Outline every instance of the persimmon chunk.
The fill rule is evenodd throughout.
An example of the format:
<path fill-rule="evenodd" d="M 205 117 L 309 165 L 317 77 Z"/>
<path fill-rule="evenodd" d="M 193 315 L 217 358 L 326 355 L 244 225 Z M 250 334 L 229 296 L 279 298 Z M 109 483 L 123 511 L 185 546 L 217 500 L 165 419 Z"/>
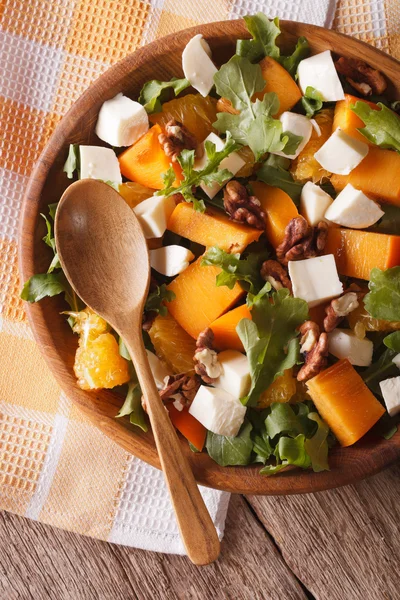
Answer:
<path fill-rule="evenodd" d="M 119 155 L 119 160 L 121 173 L 128 179 L 149 188 L 160 189 L 164 187 L 162 176 L 167 172 L 171 165 L 170 157 L 168 158 L 158 140 L 158 136 L 162 131 L 160 125 L 156 124 L 147 133 L 134 144 Z M 181 171 L 179 164 L 173 162 L 173 166 L 178 179 L 180 179 Z"/>
<path fill-rule="evenodd" d="M 375 104 L 366 100 L 362 100 L 349 94 L 345 94 L 345 99 L 337 102 L 335 108 L 333 126 L 333 131 L 338 128 L 342 129 L 347 134 L 371 146 L 374 145 L 362 134 L 357 130 L 364 127 L 363 121 L 349 108 L 357 102 L 362 102 L 369 105 L 373 110 L 378 110 L 378 106 Z"/>
<path fill-rule="evenodd" d="M 193 205 L 182 201 L 174 210 L 167 224 L 167 229 L 192 241 L 207 247 L 215 245 L 228 252 L 234 253 L 237 252 L 241 253 L 249 244 L 259 239 L 262 231 L 250 227 L 230 220 L 227 215 L 216 209 L 207 208 L 206 212 L 201 213 L 193 209 Z"/>
<path fill-rule="evenodd" d="M 298 211 L 294 203 L 288 194 L 279 188 L 268 185 L 259 181 L 255 181 L 251 183 L 255 195 L 259 200 L 265 213 L 267 218 L 266 223 L 266 234 L 269 241 L 274 248 L 280 245 L 284 238 L 285 234 L 285 228 L 291 220 L 299 215 Z"/>
<path fill-rule="evenodd" d="M 369 153 L 355 169 L 353 169 L 349 175 L 333 175 L 331 181 L 336 191 L 340 191 L 349 183 L 357 189 L 361 190 L 369 197 L 395 205 L 400 207 L 400 154 L 395 151 L 379 148 L 374 146 L 369 148 Z"/>
<path fill-rule="evenodd" d="M 385 412 L 385 410 L 365 384 L 361 377 L 347 359 L 342 359 L 307 382 L 309 393 L 322 417 L 327 423 L 342 446 L 349 446 L 353 444 L 366 434 Z"/>
<path fill-rule="evenodd" d="M 337 269 L 339 274 L 362 279 L 369 280 L 372 268 L 376 267 L 383 270 L 395 266 L 400 265 L 400 236 L 364 231 L 333 227 L 328 230 L 327 242 L 324 250 L 325 254 L 333 254 L 335 258 Z"/>
<path fill-rule="evenodd" d="M 239 306 L 226 313 L 211 323 L 210 326 L 214 334 L 214 340 L 213 344 L 217 350 L 226 350 L 230 349 L 242 352 L 244 351 L 243 345 L 237 333 L 236 328 L 239 322 L 244 318 L 251 319 L 251 313 L 245 304 L 240 306 Z"/>
<path fill-rule="evenodd" d="M 169 284 L 168 289 L 173 291 L 177 297 L 168 304 L 168 310 L 181 327 L 196 339 L 201 332 L 239 300 L 244 295 L 244 291 L 237 282 L 232 290 L 225 286 L 216 287 L 216 277 L 221 271 L 220 267 L 210 266 L 201 266 L 201 256 Z"/>

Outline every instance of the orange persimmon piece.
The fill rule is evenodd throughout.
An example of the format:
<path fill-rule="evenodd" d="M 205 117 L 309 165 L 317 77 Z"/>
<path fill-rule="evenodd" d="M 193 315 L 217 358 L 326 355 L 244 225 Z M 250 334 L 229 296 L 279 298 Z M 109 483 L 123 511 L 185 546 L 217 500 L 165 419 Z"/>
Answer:
<path fill-rule="evenodd" d="M 298 211 L 294 203 L 288 194 L 279 188 L 270 186 L 264 183 L 257 181 L 250 182 L 255 195 L 259 200 L 265 213 L 267 218 L 266 225 L 266 234 L 269 241 L 274 248 L 280 245 L 284 238 L 285 234 L 285 228 L 291 220 L 299 215 Z"/>
<path fill-rule="evenodd" d="M 201 266 L 202 255 L 196 261 L 191 264 L 169 284 L 168 289 L 173 291 L 177 297 L 167 305 L 169 312 L 185 331 L 195 338 L 207 327 L 239 300 L 245 292 L 237 282 L 232 290 L 225 286 L 216 287 L 216 277 L 221 271 L 220 267 L 210 266 Z"/>
<path fill-rule="evenodd" d="M 349 108 L 357 102 L 362 102 L 368 104 L 373 110 L 378 110 L 378 106 L 376 104 L 363 99 L 358 98 L 349 94 L 345 94 L 345 99 L 337 102 L 335 108 L 333 126 L 333 130 L 340 128 L 346 133 L 354 138 L 364 142 L 373 147 L 373 143 L 371 142 L 357 130 L 364 127 L 363 121 Z"/>
<path fill-rule="evenodd" d="M 309 319 L 314 322 L 320 327 L 321 331 L 324 331 L 324 320 L 326 316 L 326 307 L 331 303 L 329 302 L 327 303 L 319 304 L 319 305 L 309 308 Z"/>
<path fill-rule="evenodd" d="M 382 270 L 395 266 L 400 265 L 400 236 L 372 232 L 333 227 L 329 229 L 324 254 L 334 254 L 337 268 L 339 274 L 362 279 L 369 280 L 372 268 L 376 267 Z"/>
<path fill-rule="evenodd" d="M 207 431 L 205 427 L 188 412 L 190 408 L 184 407 L 180 412 L 173 404 L 169 403 L 167 407 L 171 421 L 175 427 L 198 451 L 202 450 L 205 442 Z"/>
<path fill-rule="evenodd" d="M 236 328 L 239 322 L 244 318 L 251 319 L 251 314 L 247 306 L 244 304 L 233 309 L 220 317 L 210 324 L 210 327 L 214 334 L 214 339 L 213 344 L 215 348 L 221 351 L 230 349 L 242 352 L 244 351 L 243 345 L 237 333 Z"/>
<path fill-rule="evenodd" d="M 156 189 L 162 189 L 164 186 L 162 176 L 172 165 L 178 180 L 181 180 L 181 169 L 178 163 L 171 163 L 158 140 L 158 137 L 162 132 L 160 125 L 156 124 L 142 137 L 130 147 L 120 154 L 118 158 L 122 175 L 129 179 L 146 187 Z"/>
<path fill-rule="evenodd" d="M 263 77 L 266 82 L 264 89 L 260 92 L 254 95 L 252 99 L 253 101 L 257 98 L 261 100 L 267 92 L 276 92 L 280 103 L 280 107 L 277 116 L 279 116 L 284 112 L 289 110 L 301 99 L 302 95 L 298 86 L 294 80 L 285 68 L 272 58 L 268 56 L 261 60 L 259 64 L 261 68 Z"/>
<path fill-rule="evenodd" d="M 331 181 L 337 192 L 341 191 L 348 183 L 352 184 L 355 188 L 361 190 L 367 195 L 375 199 L 395 205 L 400 207 L 400 154 L 395 151 L 374 147 L 370 147 L 368 155 L 362 161 L 349 175 L 333 175 Z"/>
<path fill-rule="evenodd" d="M 350 446 L 359 440 L 380 418 L 386 411 L 368 388 L 361 377 L 347 359 L 342 359 L 307 382 L 308 391 L 316 406 L 317 410 L 332 430 L 342 446 Z"/>
<path fill-rule="evenodd" d="M 250 227 L 230 220 L 227 215 L 216 209 L 207 208 L 206 212 L 202 213 L 194 210 L 192 203 L 181 202 L 174 210 L 168 222 L 167 229 L 192 241 L 207 247 L 215 245 L 230 253 L 238 252 L 241 253 L 249 244 L 259 239 L 262 231 Z"/>

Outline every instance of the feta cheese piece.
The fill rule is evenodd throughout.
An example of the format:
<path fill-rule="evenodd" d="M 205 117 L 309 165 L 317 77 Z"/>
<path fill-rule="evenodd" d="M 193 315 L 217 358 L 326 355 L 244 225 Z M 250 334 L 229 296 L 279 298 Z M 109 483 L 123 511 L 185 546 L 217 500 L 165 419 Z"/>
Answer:
<path fill-rule="evenodd" d="M 79 145 L 80 157 L 80 179 L 86 179 L 88 178 L 114 182 L 115 183 L 122 183 L 122 177 L 120 171 L 119 163 L 116 154 L 112 149 L 98 146 Z"/>
<path fill-rule="evenodd" d="M 175 207 L 175 203 L 172 197 L 158 196 L 154 196 L 142 201 L 133 209 L 142 227 L 146 239 L 162 237 L 167 227 L 167 223 Z"/>
<path fill-rule="evenodd" d="M 211 58 L 211 50 L 208 44 L 201 34 L 197 34 L 191 39 L 185 47 L 182 54 L 182 66 L 185 77 L 196 90 L 204 97 L 208 95 L 214 84 L 214 76 L 218 70 L 215 66 Z"/>
<path fill-rule="evenodd" d="M 396 355 L 392 360 L 392 361 L 400 370 L 400 353 Z"/>
<path fill-rule="evenodd" d="M 239 399 L 247 395 L 250 389 L 251 381 L 248 359 L 244 354 L 235 350 L 226 350 L 218 353 L 218 360 L 222 367 L 222 373 L 213 384 L 216 387 L 221 388 L 229 393 L 233 396 Z"/>
<path fill-rule="evenodd" d="M 379 220 L 384 214 L 379 205 L 367 196 L 361 191 L 356 189 L 349 183 L 344 188 L 328 208 L 325 214 L 326 219 L 334 223 L 347 227 L 358 229 L 363 229 L 371 226 Z"/>
<path fill-rule="evenodd" d="M 325 216 L 325 213 L 332 203 L 333 201 L 332 197 L 323 190 L 317 185 L 309 181 L 303 186 L 301 194 L 300 205 L 300 212 L 311 226 L 315 226 L 321 221 L 329 222 Z"/>
<path fill-rule="evenodd" d="M 150 262 L 151 267 L 157 272 L 170 277 L 177 275 L 186 269 L 191 261 L 194 259 L 194 254 L 186 248 L 178 245 L 171 245 L 155 249 L 149 250 Z"/>
<path fill-rule="evenodd" d="M 324 101 L 336 101 L 344 99 L 344 91 L 332 59 L 331 52 L 328 50 L 303 60 L 299 64 L 297 73 L 299 85 L 304 95 L 308 87 L 312 87 L 318 91 L 322 96 Z"/>
<path fill-rule="evenodd" d="M 296 261 L 289 261 L 288 266 L 289 273 L 292 283 L 294 297 L 304 299 L 308 304 L 310 308 L 341 295 L 343 291 L 343 286 L 339 279 L 335 261 L 333 254 Z"/>
<path fill-rule="evenodd" d="M 306 116 L 286 111 L 279 117 L 282 124 L 282 133 L 289 132 L 297 136 L 301 136 L 302 138 L 294 154 L 285 154 L 283 151 L 271 153 L 291 159 L 294 159 L 298 156 L 310 139 L 313 128 L 311 121 Z"/>
<path fill-rule="evenodd" d="M 384 401 L 388 412 L 391 417 L 395 416 L 396 414 L 400 412 L 400 376 L 391 378 L 384 380 L 379 383 Z"/>
<path fill-rule="evenodd" d="M 115 147 L 129 146 L 133 144 L 149 130 L 149 121 L 147 113 L 142 105 L 119 93 L 113 98 L 104 102 L 99 112 L 95 132 L 100 139 Z"/>
<path fill-rule="evenodd" d="M 321 166 L 326 170 L 332 173 L 342 175 L 347 175 L 367 156 L 370 147 L 364 142 L 351 137 L 339 128 L 337 128 L 328 139 L 314 155 L 314 157 Z"/>
<path fill-rule="evenodd" d="M 158 357 L 152 352 L 146 349 L 146 351 L 151 371 L 157 387 L 160 390 L 164 388 L 165 378 L 168 378 L 169 374 L 168 370 Z"/>
<path fill-rule="evenodd" d="M 366 367 L 370 365 L 372 361 L 373 347 L 372 341 L 366 338 L 361 339 L 354 334 L 352 330 L 336 329 L 328 334 L 328 351 L 334 356 L 340 359 L 347 358 L 352 365 Z"/>
<path fill-rule="evenodd" d="M 201 385 L 189 409 L 189 413 L 213 433 L 226 436 L 236 436 L 244 420 L 246 409 L 238 399 L 221 388 L 214 388 Z"/>
<path fill-rule="evenodd" d="M 213 133 L 210 133 L 203 143 L 203 152 L 201 158 L 195 160 L 194 167 L 195 170 L 202 170 L 207 165 L 207 158 L 205 150 L 205 142 L 210 141 L 215 145 L 217 151 L 221 151 L 226 143 L 220 137 Z M 219 170 L 225 169 L 229 170 L 233 176 L 238 172 L 245 163 L 245 161 L 235 152 L 233 152 L 220 162 Z M 211 199 L 218 193 L 223 186 L 221 186 L 216 182 L 209 186 L 202 183 L 199 185 L 207 195 Z M 224 184 L 225 185 L 227 183 L 228 179 Z"/>

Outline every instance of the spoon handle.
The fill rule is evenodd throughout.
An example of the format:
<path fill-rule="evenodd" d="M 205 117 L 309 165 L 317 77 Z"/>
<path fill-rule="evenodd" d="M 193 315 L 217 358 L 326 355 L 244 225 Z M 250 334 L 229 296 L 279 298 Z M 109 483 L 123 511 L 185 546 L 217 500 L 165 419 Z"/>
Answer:
<path fill-rule="evenodd" d="M 190 560 L 197 565 L 209 564 L 218 558 L 220 551 L 220 544 L 215 527 L 211 519 L 198 488 L 187 459 L 182 453 L 180 441 L 160 397 L 151 372 L 141 333 L 133 331 L 129 334 L 124 333 L 124 339 L 134 363 L 137 375 L 145 401 L 158 453 L 171 498 L 181 536 Z"/>

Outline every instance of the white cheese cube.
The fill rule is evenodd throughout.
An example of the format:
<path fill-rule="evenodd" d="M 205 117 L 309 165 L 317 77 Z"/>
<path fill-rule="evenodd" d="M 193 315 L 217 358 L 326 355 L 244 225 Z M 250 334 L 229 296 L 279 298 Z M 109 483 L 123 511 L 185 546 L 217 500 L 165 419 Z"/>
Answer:
<path fill-rule="evenodd" d="M 213 133 L 210 133 L 203 143 L 203 153 L 201 158 L 195 160 L 194 167 L 195 170 L 200 170 L 204 169 L 207 163 L 207 158 L 205 150 L 205 142 L 209 141 L 216 145 L 215 146 L 217 151 L 221 151 L 226 143 L 220 137 Z M 230 171 L 233 177 L 238 172 L 245 163 L 245 161 L 235 152 L 233 152 L 220 162 L 219 170 L 226 169 Z M 207 195 L 211 199 L 218 193 L 223 186 L 222 186 L 215 182 L 215 183 L 209 186 L 202 183 L 199 185 Z M 227 183 L 228 179 L 224 184 Z"/>
<path fill-rule="evenodd" d="M 297 73 L 298 75 L 298 83 L 304 95 L 308 86 L 317 90 L 321 94 L 324 101 L 336 101 L 344 99 L 344 91 L 332 59 L 331 52 L 327 50 L 303 60 L 299 64 Z"/>
<path fill-rule="evenodd" d="M 99 146 L 93 146 L 79 145 L 80 157 L 80 179 L 86 179 L 88 178 L 106 181 L 110 181 L 114 183 L 122 183 L 122 179 L 118 160 L 116 154 L 112 149 Z"/>
<path fill-rule="evenodd" d="M 221 388 L 228 392 L 233 396 L 240 399 L 248 394 L 251 383 L 250 373 L 248 360 L 246 356 L 240 352 L 233 350 L 226 350 L 218 353 L 218 360 L 222 368 L 222 373 L 213 384 L 216 387 Z"/>
<path fill-rule="evenodd" d="M 388 379 L 387 379 L 379 383 L 384 401 L 388 412 L 391 417 L 395 416 L 396 414 L 400 412 L 400 376 Z"/>
<path fill-rule="evenodd" d="M 214 388 L 201 385 L 189 409 L 189 413 L 213 433 L 226 436 L 236 436 L 244 420 L 246 409 L 238 399 L 221 388 Z"/>
<path fill-rule="evenodd" d="M 191 261 L 194 259 L 194 254 L 186 248 L 178 245 L 171 245 L 155 249 L 149 251 L 150 261 L 151 267 L 159 273 L 171 277 L 180 273 L 186 269 Z"/>
<path fill-rule="evenodd" d="M 400 353 L 396 355 L 392 360 L 392 361 L 400 370 Z"/>
<path fill-rule="evenodd" d="M 129 146 L 133 144 L 149 130 L 149 121 L 147 113 L 142 105 L 119 93 L 113 98 L 104 102 L 99 112 L 98 118 L 95 131 L 98 137 L 102 140 L 113 146 L 118 147 Z"/>
<path fill-rule="evenodd" d="M 371 226 L 379 220 L 384 214 L 379 205 L 367 196 L 362 191 L 355 189 L 349 182 L 339 194 L 327 210 L 325 214 L 326 219 L 334 223 L 347 227 L 358 229 L 363 229 Z"/>
<path fill-rule="evenodd" d="M 365 143 L 350 136 L 344 132 L 338 127 L 328 139 L 314 155 L 314 157 L 321 166 L 326 170 L 334 174 L 345 175 L 349 174 L 366 156 L 369 150 L 369 146 Z"/>
<path fill-rule="evenodd" d="M 211 59 L 212 54 L 209 46 L 201 34 L 196 34 L 188 43 L 185 47 L 182 54 L 182 66 L 185 77 L 196 90 L 204 97 L 208 95 L 214 84 L 214 76 L 218 70 Z"/>
<path fill-rule="evenodd" d="M 301 194 L 300 205 L 300 212 L 311 226 L 316 226 L 319 222 L 324 221 L 329 222 L 325 216 L 327 210 L 333 201 L 332 197 L 323 190 L 317 185 L 309 181 L 303 186 Z"/>
<path fill-rule="evenodd" d="M 304 299 L 308 304 L 310 308 L 341 295 L 343 291 L 343 286 L 339 279 L 334 256 L 330 254 L 328 255 L 296 261 L 289 261 L 288 265 L 289 273 L 292 283 L 294 297 Z"/>
<path fill-rule="evenodd" d="M 158 196 L 154 196 L 142 201 L 133 209 L 142 227 L 144 235 L 148 239 L 161 237 L 164 233 L 167 227 L 167 223 L 175 207 L 175 203 L 172 197 Z"/>
<path fill-rule="evenodd" d="M 165 378 L 169 376 L 169 372 L 165 366 L 157 356 L 152 352 L 146 349 L 146 351 L 151 371 L 157 387 L 160 390 L 164 388 L 164 383 Z"/>
<path fill-rule="evenodd" d="M 289 132 L 297 136 L 301 136 L 302 138 L 297 148 L 295 153 L 290 155 L 283 152 L 279 152 L 271 153 L 291 159 L 295 159 L 298 156 L 310 139 L 313 127 L 311 121 L 306 116 L 286 111 L 279 117 L 282 124 L 282 133 Z"/>
<path fill-rule="evenodd" d="M 360 339 L 350 330 L 336 329 L 328 334 L 328 351 L 334 356 L 340 359 L 347 358 L 352 365 L 366 367 L 370 365 L 372 361 L 373 347 L 372 341 L 366 338 Z"/>

